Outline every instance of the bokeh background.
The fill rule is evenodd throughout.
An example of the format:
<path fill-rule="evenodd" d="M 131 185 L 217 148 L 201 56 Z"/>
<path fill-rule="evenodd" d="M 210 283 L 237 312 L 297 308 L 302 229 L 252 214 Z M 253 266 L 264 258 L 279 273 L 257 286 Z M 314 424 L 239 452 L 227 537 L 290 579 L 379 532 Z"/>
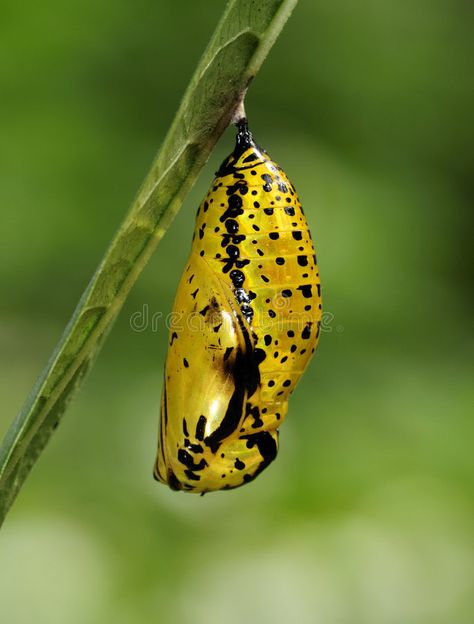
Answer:
<path fill-rule="evenodd" d="M 7 624 L 130 624 L 159 621 L 186 624 L 298 622 L 304 624 L 469 624 L 474 620 L 472 536 L 473 505 L 472 342 L 468 287 L 472 254 L 472 173 L 470 162 L 473 141 L 472 4 L 463 0 L 301 1 L 248 94 L 247 109 L 257 140 L 284 166 L 300 192 L 318 249 L 326 314 L 320 347 L 290 404 L 278 460 L 253 483 L 242 489 L 199 497 L 170 491 L 151 480 L 166 339 L 163 321 L 134 332 L 129 320 L 136 311 L 167 314 L 189 249 L 195 212 L 216 168 L 233 145 L 232 131 L 225 134 L 173 225 L 128 300 L 94 369 L 19 497 L 0 535 L 0 610 Z M 157 150 L 200 55 L 222 11 L 223 1 L 164 2 L 99 0 L 26 2 L 3 1 L 0 24 L 0 434 L 5 431 L 41 370 Z"/>

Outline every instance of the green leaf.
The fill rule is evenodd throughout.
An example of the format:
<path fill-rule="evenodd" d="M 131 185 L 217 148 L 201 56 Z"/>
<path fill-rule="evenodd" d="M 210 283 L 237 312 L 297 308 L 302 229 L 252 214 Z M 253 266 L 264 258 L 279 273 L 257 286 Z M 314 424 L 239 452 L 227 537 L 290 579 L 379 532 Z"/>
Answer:
<path fill-rule="evenodd" d="M 248 87 L 298 0 L 231 0 L 194 74 L 168 133 L 125 219 L 90 282 L 45 369 L 35 385 L 25 405 L 11 426 L 0 448 L 0 524 L 4 518 L 30 471 L 62 417 L 68 402 L 82 381 L 128 294 L 177 212 L 219 137 L 230 122 Z"/>

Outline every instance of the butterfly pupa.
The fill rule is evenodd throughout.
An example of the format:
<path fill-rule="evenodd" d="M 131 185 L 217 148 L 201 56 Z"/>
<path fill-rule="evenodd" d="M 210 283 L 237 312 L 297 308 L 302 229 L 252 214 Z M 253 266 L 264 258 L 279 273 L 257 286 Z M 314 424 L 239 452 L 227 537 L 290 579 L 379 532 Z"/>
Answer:
<path fill-rule="evenodd" d="M 320 278 L 313 243 L 298 195 L 283 170 L 254 141 L 243 118 L 238 124 L 235 151 L 222 163 L 209 191 L 199 207 L 191 252 L 179 285 L 173 308 L 163 386 L 157 458 L 154 473 L 155 478 L 173 489 L 199 493 L 238 487 L 252 480 L 277 456 L 278 430 L 287 412 L 289 398 L 305 369 L 318 342 L 321 318 Z"/>

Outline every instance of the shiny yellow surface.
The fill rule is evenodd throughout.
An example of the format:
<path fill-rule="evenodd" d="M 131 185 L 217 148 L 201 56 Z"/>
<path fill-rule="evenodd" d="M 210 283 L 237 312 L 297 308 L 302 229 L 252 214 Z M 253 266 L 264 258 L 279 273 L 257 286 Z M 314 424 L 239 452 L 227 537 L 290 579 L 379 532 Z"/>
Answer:
<path fill-rule="evenodd" d="M 176 294 L 165 372 L 158 453 L 154 477 L 176 489 L 199 492 L 237 487 L 257 476 L 277 455 L 278 429 L 287 411 L 289 397 L 305 369 L 318 341 L 321 315 L 320 281 L 313 244 L 296 191 L 280 167 L 255 145 L 249 134 L 240 131 L 235 152 L 223 163 L 209 192 L 199 207 L 191 253 Z"/>

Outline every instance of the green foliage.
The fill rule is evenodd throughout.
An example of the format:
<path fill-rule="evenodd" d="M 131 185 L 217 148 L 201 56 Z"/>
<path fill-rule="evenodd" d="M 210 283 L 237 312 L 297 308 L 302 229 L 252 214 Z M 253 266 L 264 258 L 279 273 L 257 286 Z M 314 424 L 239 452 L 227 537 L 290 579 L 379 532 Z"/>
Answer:
<path fill-rule="evenodd" d="M 36 461 L 59 422 L 73 393 L 79 386 L 132 287 L 173 219 L 220 135 L 228 125 L 248 86 L 298 0 L 231 0 L 196 70 L 165 140 L 130 210 L 80 301 L 55 351 L 22 410 L 8 432 L 0 450 L 0 523 L 5 516 L 31 468 Z"/>

